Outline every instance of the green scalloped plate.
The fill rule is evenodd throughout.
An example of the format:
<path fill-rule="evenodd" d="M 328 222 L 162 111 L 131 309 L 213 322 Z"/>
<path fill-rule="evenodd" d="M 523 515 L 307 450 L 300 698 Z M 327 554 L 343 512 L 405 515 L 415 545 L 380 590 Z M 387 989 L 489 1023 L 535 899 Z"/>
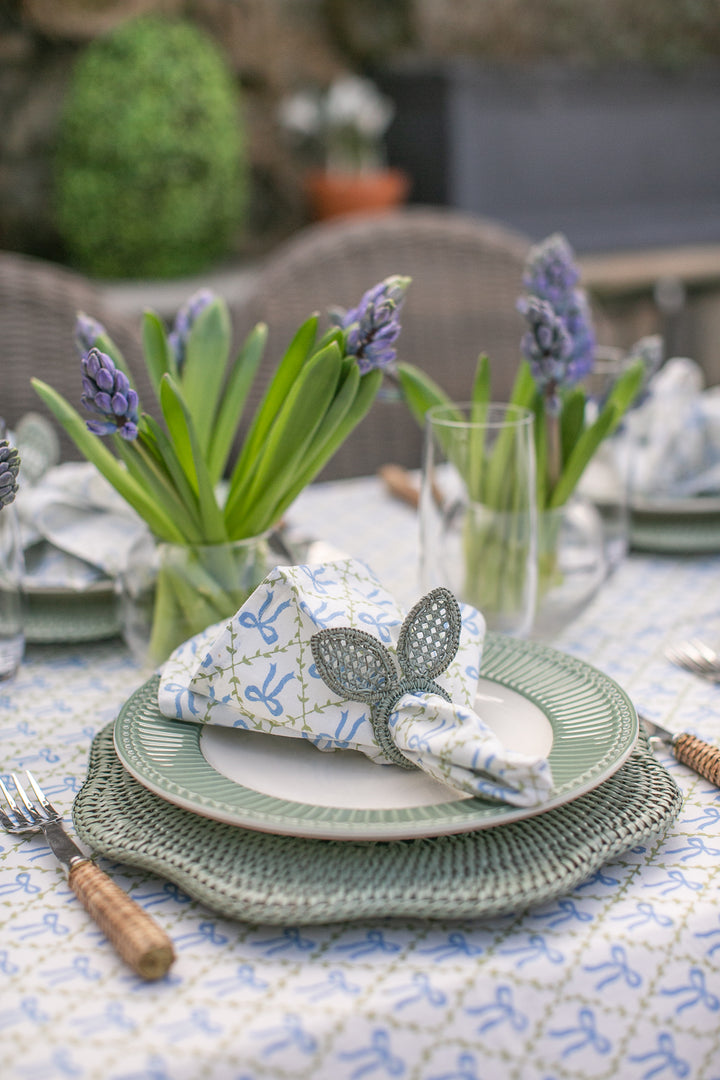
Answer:
<path fill-rule="evenodd" d="M 507 745 L 548 753 L 555 784 L 553 796 L 540 806 L 525 809 L 456 794 L 422 773 L 374 764 L 353 750 L 322 753 L 303 739 L 266 736 L 241 730 L 197 725 L 164 717 L 157 708 L 157 675 L 139 688 L 125 704 L 114 725 L 114 746 L 122 764 L 141 784 L 170 803 L 228 824 L 284 835 L 335 840 L 397 840 L 474 831 L 527 818 L 565 804 L 594 789 L 616 771 L 631 754 L 638 735 L 638 718 L 629 697 L 612 679 L 586 663 L 544 645 L 489 634 L 485 645 L 479 709 Z"/>

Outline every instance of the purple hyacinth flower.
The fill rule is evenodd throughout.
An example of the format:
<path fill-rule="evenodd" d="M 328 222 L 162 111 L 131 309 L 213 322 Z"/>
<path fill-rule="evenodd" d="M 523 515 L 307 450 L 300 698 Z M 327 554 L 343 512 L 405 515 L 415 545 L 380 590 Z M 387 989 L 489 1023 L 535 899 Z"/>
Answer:
<path fill-rule="evenodd" d="M 104 326 L 98 321 L 82 312 L 79 312 L 76 319 L 75 332 L 75 342 L 81 357 L 84 357 L 96 344 L 99 338 L 103 337 L 107 337 L 107 332 Z"/>
<path fill-rule="evenodd" d="M 558 415 L 561 404 L 559 391 L 567 382 L 567 373 L 572 354 L 572 340 L 563 319 L 555 313 L 549 303 L 536 297 L 531 297 L 518 305 L 530 327 L 521 340 L 522 351 L 529 363 L 538 388 L 545 398 L 549 415 Z"/>
<path fill-rule="evenodd" d="M 556 312 L 562 313 L 565 300 L 579 284 L 580 273 L 574 261 L 573 251 L 564 235 L 557 232 L 531 248 L 527 258 L 523 280 L 527 292 L 536 295 L 549 302 Z"/>
<path fill-rule="evenodd" d="M 1 438 L 0 443 L 0 510 L 14 501 L 18 488 L 17 480 L 20 466 L 20 458 L 17 448 L 13 447 L 6 438 Z"/>
<path fill-rule="evenodd" d="M 575 290 L 573 297 L 568 303 L 564 314 L 557 312 L 563 320 L 572 342 L 572 349 L 567 368 L 566 386 L 573 386 L 592 370 L 595 356 L 596 340 L 588 304 L 584 293 L 580 290 Z"/>
<path fill-rule="evenodd" d="M 138 395 L 130 385 L 126 374 L 117 368 L 110 356 L 93 347 L 81 361 L 83 393 L 81 399 L 83 406 L 96 418 L 86 421 L 88 430 L 100 436 L 116 434 L 127 440 L 134 440 L 138 434 Z"/>
<path fill-rule="evenodd" d="M 346 354 L 356 357 L 361 375 L 375 368 L 386 368 L 393 363 L 396 357 L 395 343 L 401 331 L 399 316 L 411 278 L 394 275 L 377 284 L 364 294 L 358 306 L 345 312 L 333 312 L 330 317 L 333 323 L 346 331 Z"/>
<path fill-rule="evenodd" d="M 168 335 L 168 342 L 174 354 L 178 371 L 181 371 L 185 361 L 187 344 L 191 329 L 201 312 L 215 300 L 215 294 L 207 288 L 199 290 L 190 297 L 177 312 L 173 328 Z"/>
<path fill-rule="evenodd" d="M 561 233 L 556 233 L 531 248 L 522 281 L 531 296 L 549 304 L 555 315 L 561 318 L 571 342 L 571 347 L 560 386 L 573 386 L 591 371 L 594 360 L 596 340 L 590 311 L 585 291 L 578 287 L 580 273 L 574 261 L 573 251 L 565 237 Z M 525 315 L 526 298 L 518 302 L 518 309 Z"/>

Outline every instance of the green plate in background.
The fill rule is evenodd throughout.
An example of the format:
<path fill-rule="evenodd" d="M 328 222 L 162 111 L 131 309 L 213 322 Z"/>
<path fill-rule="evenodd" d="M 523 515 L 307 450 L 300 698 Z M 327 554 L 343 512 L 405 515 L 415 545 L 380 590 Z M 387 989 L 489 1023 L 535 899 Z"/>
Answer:
<path fill-rule="evenodd" d="M 97 641 L 114 637 L 120 633 L 121 625 L 118 600 L 113 580 L 93 582 L 80 591 L 61 587 L 35 586 L 26 582 L 23 586 L 25 640 L 33 644 L 48 644 Z"/>
<path fill-rule="evenodd" d="M 658 497 L 648 498 L 635 497 L 630 504 L 630 544 L 634 550 L 664 554 L 695 554 L 720 553 L 720 498 L 713 496 L 700 496 L 685 498 Z"/>

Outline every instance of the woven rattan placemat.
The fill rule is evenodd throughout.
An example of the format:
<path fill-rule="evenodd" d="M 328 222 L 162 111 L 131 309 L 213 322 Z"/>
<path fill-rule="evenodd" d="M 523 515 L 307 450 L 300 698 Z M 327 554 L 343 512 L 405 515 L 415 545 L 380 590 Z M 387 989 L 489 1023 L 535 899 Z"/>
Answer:
<path fill-rule="evenodd" d="M 382 842 L 331 841 L 279 836 L 222 824 L 170 804 L 144 788 L 122 766 L 114 751 L 111 723 L 96 736 L 91 751 L 88 777 L 72 808 L 75 827 L 82 841 L 100 855 L 151 871 L 179 885 L 187 894 L 226 916 L 255 922 L 312 924 L 393 916 L 451 919 L 505 914 L 543 903 L 571 890 L 613 857 L 666 829 L 681 809 L 682 795 L 670 775 L 653 757 L 643 736 L 628 761 L 602 786 L 570 803 L 529 819 L 476 832 L 425 839 Z"/>

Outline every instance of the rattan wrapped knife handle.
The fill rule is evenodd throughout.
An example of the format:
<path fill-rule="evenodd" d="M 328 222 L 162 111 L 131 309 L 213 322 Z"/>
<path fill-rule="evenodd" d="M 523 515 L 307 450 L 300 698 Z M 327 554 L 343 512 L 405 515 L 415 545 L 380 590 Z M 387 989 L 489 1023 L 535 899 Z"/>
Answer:
<path fill-rule="evenodd" d="M 405 468 L 392 464 L 388 464 L 378 468 L 378 476 L 382 479 L 390 493 L 414 508 L 418 508 L 420 495 L 419 489 L 410 476 Z"/>
<path fill-rule="evenodd" d="M 673 753 L 677 760 L 686 765 L 720 788 L 720 748 L 689 734 L 680 734 L 673 742 Z"/>
<path fill-rule="evenodd" d="M 138 974 L 149 981 L 165 976 L 175 957 L 171 940 L 155 921 L 124 892 L 91 860 L 81 860 L 71 866 L 68 879 L 71 887 L 86 909 L 122 958 Z"/>

